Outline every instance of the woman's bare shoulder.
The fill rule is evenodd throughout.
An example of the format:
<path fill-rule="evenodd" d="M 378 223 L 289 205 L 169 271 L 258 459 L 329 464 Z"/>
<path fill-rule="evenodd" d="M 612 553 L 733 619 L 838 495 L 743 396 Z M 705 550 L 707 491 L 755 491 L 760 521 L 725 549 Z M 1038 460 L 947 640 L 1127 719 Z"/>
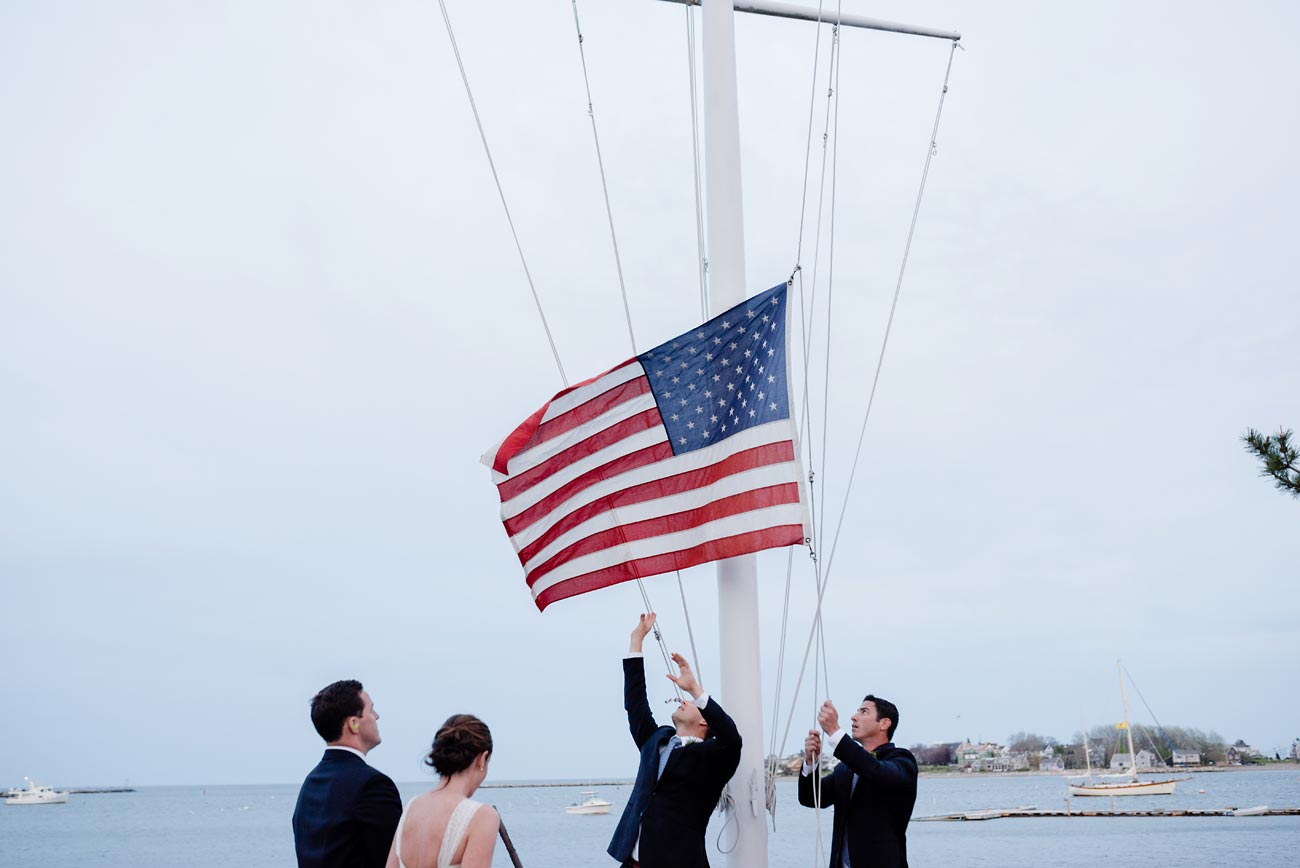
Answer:
<path fill-rule="evenodd" d="M 471 821 L 471 829 L 478 828 L 489 828 L 494 835 L 499 826 L 500 820 L 499 814 L 493 806 L 486 804 L 482 804 L 480 808 L 476 810 Z"/>

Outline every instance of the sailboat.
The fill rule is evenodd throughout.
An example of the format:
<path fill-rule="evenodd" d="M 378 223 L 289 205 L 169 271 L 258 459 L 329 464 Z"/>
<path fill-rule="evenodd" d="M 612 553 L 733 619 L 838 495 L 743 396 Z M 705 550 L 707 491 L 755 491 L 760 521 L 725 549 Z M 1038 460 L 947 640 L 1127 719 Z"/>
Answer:
<path fill-rule="evenodd" d="M 1123 678 L 1122 664 L 1117 659 L 1117 668 L 1119 672 L 1122 704 L 1124 712 L 1124 720 L 1119 726 L 1125 732 L 1131 765 L 1129 773 L 1122 775 L 1093 777 L 1088 747 L 1086 727 L 1083 734 L 1088 776 L 1084 783 L 1069 783 L 1069 796 L 1120 796 L 1173 795 L 1176 783 L 1184 778 L 1157 780 L 1139 780 L 1136 762 L 1136 754 L 1133 742 Z"/>

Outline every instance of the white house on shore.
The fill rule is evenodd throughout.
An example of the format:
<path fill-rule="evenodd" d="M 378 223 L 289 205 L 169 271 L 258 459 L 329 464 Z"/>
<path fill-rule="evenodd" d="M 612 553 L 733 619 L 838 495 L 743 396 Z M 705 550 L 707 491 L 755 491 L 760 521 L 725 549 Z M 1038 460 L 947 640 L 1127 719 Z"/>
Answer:
<path fill-rule="evenodd" d="M 1136 759 L 1136 768 L 1140 770 L 1154 768 L 1160 765 L 1158 758 L 1149 750 L 1144 749 L 1138 752 Z M 1115 753 L 1111 759 L 1110 768 L 1124 770 L 1132 768 L 1134 763 L 1130 753 Z"/>
<path fill-rule="evenodd" d="M 1174 749 L 1170 763 L 1175 766 L 1199 766 L 1201 762 L 1199 753 L 1195 751 L 1187 751 Z"/>

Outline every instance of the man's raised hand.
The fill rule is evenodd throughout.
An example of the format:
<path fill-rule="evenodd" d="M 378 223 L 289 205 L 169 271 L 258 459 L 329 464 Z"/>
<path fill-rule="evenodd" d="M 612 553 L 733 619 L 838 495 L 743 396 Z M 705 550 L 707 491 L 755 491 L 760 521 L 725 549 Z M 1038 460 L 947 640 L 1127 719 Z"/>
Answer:
<path fill-rule="evenodd" d="M 831 735 L 840 729 L 838 717 L 838 713 L 832 702 L 828 699 L 823 704 L 818 713 L 818 722 L 822 729 L 827 735 Z"/>
<path fill-rule="evenodd" d="M 689 664 L 681 654 L 673 653 L 671 657 L 674 663 L 678 666 L 679 674 L 675 675 L 670 673 L 666 676 L 681 688 L 697 699 L 703 694 L 703 690 L 699 684 Z"/>
<path fill-rule="evenodd" d="M 646 635 L 652 630 L 657 618 L 656 613 L 652 612 L 647 614 L 641 614 L 638 623 L 633 629 L 630 636 L 630 651 L 636 653 L 642 652 L 643 641 Z"/>

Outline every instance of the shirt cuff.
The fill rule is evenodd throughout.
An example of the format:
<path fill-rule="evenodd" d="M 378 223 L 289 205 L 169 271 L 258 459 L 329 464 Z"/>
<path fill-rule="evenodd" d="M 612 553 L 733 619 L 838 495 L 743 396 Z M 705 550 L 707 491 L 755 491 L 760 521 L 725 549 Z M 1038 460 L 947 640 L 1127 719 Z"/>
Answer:
<path fill-rule="evenodd" d="M 845 735 L 845 730 L 840 729 L 826 737 L 831 752 L 832 754 L 837 747 L 839 742 Z"/>
<path fill-rule="evenodd" d="M 801 772 L 801 776 L 811 776 L 814 767 L 805 760 L 802 767 Z"/>
<path fill-rule="evenodd" d="M 709 701 L 709 695 L 707 692 L 703 692 L 699 698 L 694 700 L 697 707 L 702 710 L 706 707 Z"/>
<path fill-rule="evenodd" d="M 623 659 L 640 659 L 644 656 L 642 652 L 629 652 L 624 655 Z"/>

